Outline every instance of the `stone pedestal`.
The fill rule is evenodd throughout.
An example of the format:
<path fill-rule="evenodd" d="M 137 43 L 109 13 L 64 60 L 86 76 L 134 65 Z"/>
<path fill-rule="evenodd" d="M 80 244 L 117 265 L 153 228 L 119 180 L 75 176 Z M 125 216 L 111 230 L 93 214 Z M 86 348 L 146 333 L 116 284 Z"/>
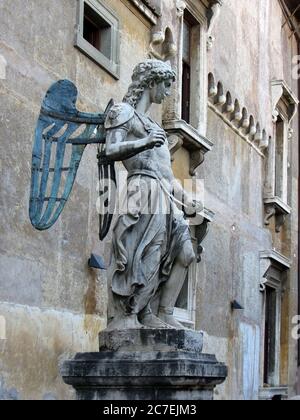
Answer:
<path fill-rule="evenodd" d="M 225 365 L 217 362 L 215 356 L 202 354 L 203 340 L 202 333 L 184 330 L 180 331 L 172 330 L 151 330 L 143 329 L 139 330 L 104 332 L 100 334 L 100 353 L 94 353 L 78 354 L 73 360 L 65 362 L 62 368 L 62 375 L 65 382 L 75 388 L 78 400 L 148 400 L 212 400 L 214 388 L 225 380 L 227 376 L 227 369 Z"/>

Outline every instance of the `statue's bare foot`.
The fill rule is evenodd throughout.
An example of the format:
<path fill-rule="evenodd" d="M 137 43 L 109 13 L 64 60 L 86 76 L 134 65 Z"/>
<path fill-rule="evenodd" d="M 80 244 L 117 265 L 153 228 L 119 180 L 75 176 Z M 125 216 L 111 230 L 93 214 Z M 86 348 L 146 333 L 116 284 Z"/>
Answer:
<path fill-rule="evenodd" d="M 144 327 L 138 320 L 137 315 L 128 315 L 130 316 L 125 316 L 122 318 L 116 318 L 108 325 L 107 330 L 111 331 L 116 330 L 140 329 L 144 328 Z"/>
<path fill-rule="evenodd" d="M 172 328 L 178 330 L 183 330 L 188 329 L 182 325 L 179 321 L 177 321 L 173 315 L 162 313 L 164 312 L 160 312 L 159 314 L 159 318 L 165 323 L 167 324 Z"/>
<path fill-rule="evenodd" d="M 145 327 L 153 329 L 168 329 L 172 328 L 163 321 L 151 313 L 148 313 L 142 316 L 140 320 L 141 322 L 144 326 Z"/>

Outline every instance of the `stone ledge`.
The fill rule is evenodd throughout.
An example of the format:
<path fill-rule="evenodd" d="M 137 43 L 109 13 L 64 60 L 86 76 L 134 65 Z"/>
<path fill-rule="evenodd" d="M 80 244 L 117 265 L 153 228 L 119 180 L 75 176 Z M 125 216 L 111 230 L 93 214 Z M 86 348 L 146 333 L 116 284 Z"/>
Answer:
<path fill-rule="evenodd" d="M 205 156 L 207 152 L 211 151 L 214 145 L 211 141 L 204 136 L 199 133 L 195 128 L 183 120 L 167 120 L 163 122 L 163 127 L 170 137 L 170 139 L 173 135 L 176 139 L 174 143 L 171 148 L 171 154 L 178 150 L 182 146 L 186 148 L 190 153 L 190 175 L 194 176 L 198 167 L 203 163 Z"/>
<path fill-rule="evenodd" d="M 268 226 L 270 225 L 270 219 L 275 216 L 276 222 L 276 233 L 280 232 L 282 226 L 284 225 L 286 217 L 291 214 L 292 210 L 292 209 L 288 204 L 284 203 L 282 199 L 278 197 L 267 197 L 264 199 L 265 211 L 266 214 L 265 219 L 265 225 Z"/>
<path fill-rule="evenodd" d="M 272 400 L 276 398 L 277 396 L 277 399 L 287 400 L 288 398 L 288 387 L 283 386 L 281 387 L 266 387 L 260 388 L 259 393 L 259 400 Z"/>
<path fill-rule="evenodd" d="M 105 331 L 100 334 L 100 352 L 77 354 L 73 360 L 64 362 L 61 371 L 64 382 L 77 390 L 77 400 L 212 400 L 215 387 L 224 382 L 228 374 L 227 367 L 223 364 L 218 362 L 215 356 L 201 353 L 203 342 L 203 333 L 186 330 L 159 330 L 142 329 L 138 330 Z"/>
<path fill-rule="evenodd" d="M 140 329 L 135 330 L 104 331 L 99 334 L 99 342 L 100 352 L 106 351 L 123 352 L 153 352 L 187 351 L 197 353 L 201 353 L 203 348 L 203 333 L 186 330 L 161 329 L 163 330 Z"/>
<path fill-rule="evenodd" d="M 168 383 L 176 380 L 181 383 L 207 384 L 208 380 L 210 385 L 222 383 L 227 375 L 227 369 L 225 365 L 218 362 L 214 355 L 198 354 L 187 352 L 125 352 L 121 353 L 111 352 L 101 352 L 97 353 L 85 353 L 77 354 L 73 360 L 65 362 L 62 367 L 61 373 L 66 383 L 72 385 L 86 384 L 93 385 L 105 383 L 114 383 L 122 381 L 123 385 L 128 385 L 143 382 L 144 385 L 154 381 L 157 383 Z"/>
<path fill-rule="evenodd" d="M 274 250 L 269 250 L 271 251 L 264 251 L 260 253 L 260 258 L 263 259 L 268 259 L 272 261 L 270 262 L 280 267 L 281 271 L 284 271 L 290 269 L 291 265 L 291 260 L 286 257 L 278 252 Z"/>
<path fill-rule="evenodd" d="M 61 372 L 64 382 L 77 390 L 77 400 L 205 400 L 212 400 L 214 388 L 226 379 L 228 373 L 226 365 L 217 362 L 215 356 L 188 352 L 101 352 L 99 353 L 88 353 L 78 354 L 75 359 L 64 363 Z"/>
<path fill-rule="evenodd" d="M 164 121 L 163 126 L 166 132 L 170 134 L 177 134 L 182 136 L 183 141 L 183 145 L 189 150 L 193 151 L 198 150 L 202 150 L 203 154 L 204 154 L 212 150 L 214 144 L 210 140 L 203 136 L 193 127 L 187 123 L 183 120 L 172 120 L 168 121 Z"/>
<path fill-rule="evenodd" d="M 269 197 L 264 199 L 264 203 L 267 205 L 271 205 L 275 207 L 278 214 L 279 213 L 287 215 L 291 214 L 291 207 L 285 203 L 278 197 Z"/>

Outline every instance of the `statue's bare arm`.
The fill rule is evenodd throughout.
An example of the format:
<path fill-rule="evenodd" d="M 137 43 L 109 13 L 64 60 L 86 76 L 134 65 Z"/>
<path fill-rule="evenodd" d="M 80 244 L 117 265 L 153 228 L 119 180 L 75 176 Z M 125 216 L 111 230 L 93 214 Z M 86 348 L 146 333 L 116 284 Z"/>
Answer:
<path fill-rule="evenodd" d="M 107 130 L 106 143 L 106 153 L 107 157 L 115 161 L 122 161 L 130 158 L 146 150 L 152 149 L 155 147 L 160 147 L 164 144 L 166 137 L 165 131 L 157 129 L 151 132 L 147 137 L 143 138 L 137 138 L 133 140 L 127 140 L 128 134 L 128 129 L 120 127 L 116 128 Z"/>

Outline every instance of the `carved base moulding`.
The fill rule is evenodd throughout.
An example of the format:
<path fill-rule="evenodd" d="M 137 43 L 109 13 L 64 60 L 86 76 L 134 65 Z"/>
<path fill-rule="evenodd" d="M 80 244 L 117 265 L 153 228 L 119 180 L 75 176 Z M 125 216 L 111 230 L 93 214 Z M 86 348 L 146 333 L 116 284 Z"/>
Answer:
<path fill-rule="evenodd" d="M 100 333 L 100 351 L 96 353 L 89 353 L 77 354 L 75 358 L 64 363 L 61 372 L 65 383 L 72 386 L 76 391 L 77 400 L 102 400 L 106 401 L 123 400 L 138 400 L 145 401 L 158 400 L 162 401 L 173 400 L 214 400 L 214 389 L 225 381 L 228 373 L 227 367 L 223 363 L 219 363 L 215 356 L 202 353 L 203 339 L 203 333 L 184 330 L 122 330 L 110 332 L 106 331 Z"/>

